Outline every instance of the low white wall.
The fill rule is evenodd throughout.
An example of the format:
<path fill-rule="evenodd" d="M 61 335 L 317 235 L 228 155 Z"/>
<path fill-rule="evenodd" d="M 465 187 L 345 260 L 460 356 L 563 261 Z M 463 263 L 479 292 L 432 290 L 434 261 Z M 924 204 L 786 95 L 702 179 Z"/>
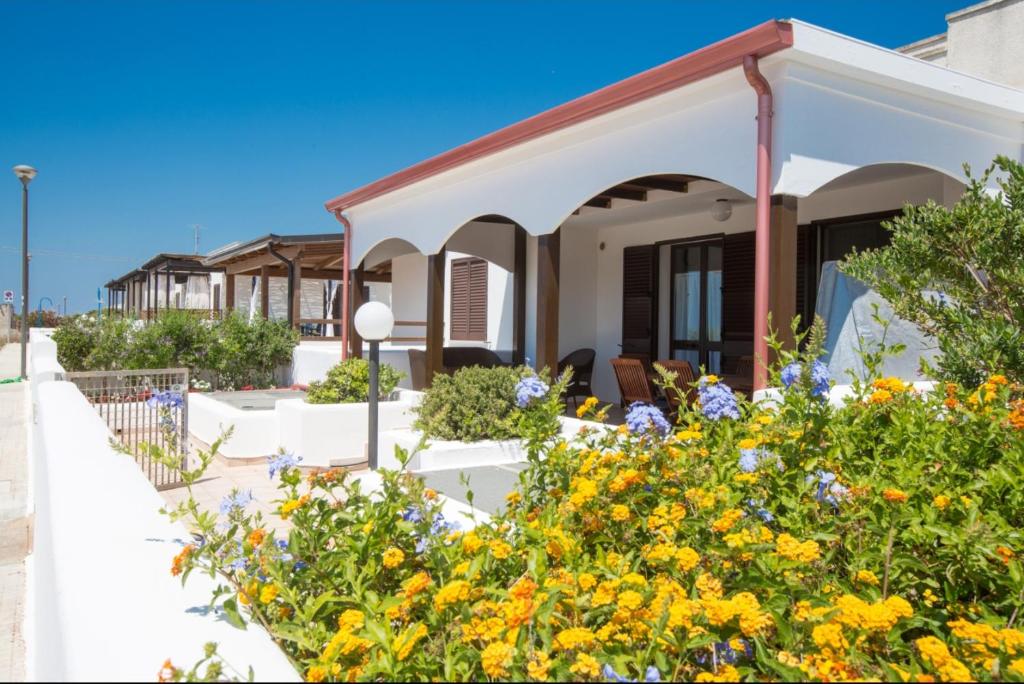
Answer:
<path fill-rule="evenodd" d="M 833 385 L 828 394 L 828 400 L 831 406 L 842 409 L 854 396 L 854 390 L 850 384 Z M 775 405 L 781 402 L 783 389 L 774 387 L 755 391 L 752 398 L 755 403 L 763 402 L 767 405 Z M 934 381 L 916 381 L 910 384 L 916 392 L 925 393 L 933 391 L 936 385 Z"/>
<path fill-rule="evenodd" d="M 521 462 L 528 458 L 523 441 L 517 440 L 466 442 L 439 440 L 428 440 L 425 447 L 417 450 L 423 438 L 422 432 L 408 429 L 393 429 L 381 433 L 379 448 L 379 467 L 397 470 L 402 467 L 395 454 L 396 447 L 403 449 L 411 455 L 405 467 L 409 470 L 418 472 L 456 469 Z M 601 423 L 560 416 L 561 436 L 567 440 L 572 439 L 583 429 L 606 430 L 614 428 Z"/>
<path fill-rule="evenodd" d="M 368 436 L 368 403 L 332 404 L 309 404 L 303 399 L 287 399 L 277 401 L 275 412 L 278 418 L 280 446 L 286 451 L 302 458 L 302 465 L 323 467 L 348 465 L 364 461 L 366 457 L 365 449 Z M 379 402 L 378 424 L 380 431 L 409 428 L 414 420 L 412 409 L 419 393 L 402 391 L 398 400 Z"/>
<path fill-rule="evenodd" d="M 321 381 L 325 379 L 328 371 L 341 361 L 341 344 L 336 342 L 314 342 L 302 342 L 293 350 L 290 384 L 307 385 L 314 381 Z M 424 347 L 412 347 L 404 345 L 381 345 L 380 350 L 380 360 L 382 364 L 387 364 L 405 374 L 399 384 L 399 388 L 412 389 L 408 352 L 409 348 L 420 349 Z M 368 352 L 364 347 L 364 358 Z"/>
<path fill-rule="evenodd" d="M 277 452 L 279 443 L 279 425 L 276 410 L 242 410 L 202 393 L 194 392 L 188 394 L 188 432 L 208 445 L 219 439 L 227 429 L 234 428 L 231 437 L 220 446 L 219 454 L 228 458 L 252 458 L 269 456 Z"/>
<path fill-rule="evenodd" d="M 167 657 L 180 666 L 190 666 L 202 655 L 204 642 L 215 641 L 225 659 L 242 669 L 251 664 L 258 679 L 298 681 L 297 674 L 266 633 L 255 626 L 242 632 L 206 610 L 214 584 L 207 576 L 193 573 L 185 587 L 169 573 L 171 559 L 189 537 L 181 524 L 174 524 L 157 511 L 165 504 L 132 459 L 109 448 L 110 431 L 72 383 L 50 381 L 39 387 L 33 438 L 35 517 L 34 550 L 28 564 L 27 680 L 50 681 L 151 681 Z"/>

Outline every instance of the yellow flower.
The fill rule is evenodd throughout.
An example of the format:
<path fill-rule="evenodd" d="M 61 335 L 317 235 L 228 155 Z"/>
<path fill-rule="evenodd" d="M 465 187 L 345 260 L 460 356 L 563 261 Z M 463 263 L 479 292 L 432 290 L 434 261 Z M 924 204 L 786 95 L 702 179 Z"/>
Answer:
<path fill-rule="evenodd" d="M 934 594 L 930 588 L 926 588 L 922 595 L 923 601 L 928 607 L 933 606 L 938 600 L 938 596 Z"/>
<path fill-rule="evenodd" d="M 421 639 L 427 635 L 428 631 L 426 626 L 419 622 L 418 624 L 409 626 L 404 632 L 393 640 L 392 645 L 392 649 L 399 661 L 405 660 L 411 652 L 416 643 Z"/>
<path fill-rule="evenodd" d="M 611 514 L 612 520 L 619 522 L 627 521 L 630 517 L 630 511 L 628 507 L 620 504 L 617 504 L 612 507 Z"/>
<path fill-rule="evenodd" d="M 515 506 L 522 501 L 522 495 L 517 491 L 512 491 L 507 494 L 505 498 L 509 506 Z"/>
<path fill-rule="evenodd" d="M 315 665 L 308 668 L 305 679 L 308 682 L 323 682 L 327 676 L 327 669 L 324 667 L 319 665 Z"/>
<path fill-rule="evenodd" d="M 816 560 L 820 558 L 820 548 L 817 543 L 812 540 L 801 542 L 796 539 L 787 533 L 781 533 L 776 540 L 776 552 L 784 558 L 807 563 Z"/>
<path fill-rule="evenodd" d="M 550 658 L 547 654 L 541 651 L 537 651 L 527 665 L 527 671 L 529 679 L 533 681 L 547 681 L 548 677 L 548 672 L 551 666 Z"/>
<path fill-rule="evenodd" d="M 700 561 L 700 556 L 695 550 L 689 547 L 682 547 L 677 551 L 675 556 L 679 569 L 685 572 L 688 572 L 698 565 Z"/>
<path fill-rule="evenodd" d="M 465 601 L 469 598 L 471 586 L 466 580 L 454 580 L 443 586 L 434 597 L 434 604 L 436 609 L 440 611 L 453 604 Z"/>
<path fill-rule="evenodd" d="M 594 410 L 598 403 L 598 399 L 593 396 L 586 398 L 583 404 L 578 407 L 576 411 L 577 418 L 582 418 L 589 413 Z"/>
<path fill-rule="evenodd" d="M 309 494 L 301 496 L 297 499 L 292 499 L 283 503 L 280 510 L 281 519 L 288 519 L 293 512 L 306 504 L 310 499 Z"/>
<path fill-rule="evenodd" d="M 731 529 L 743 516 L 743 512 L 739 509 L 729 509 L 722 514 L 722 516 L 713 522 L 711 528 L 715 532 L 725 532 Z"/>
<path fill-rule="evenodd" d="M 279 588 L 275 585 L 266 585 L 260 590 L 259 601 L 264 604 L 269 604 L 275 599 L 279 592 Z"/>
<path fill-rule="evenodd" d="M 494 641 L 485 648 L 481 655 L 481 661 L 484 672 L 490 677 L 495 679 L 508 675 L 507 667 L 511 662 L 515 652 L 513 647 L 501 641 Z"/>
<path fill-rule="evenodd" d="M 812 631 L 812 637 L 816 645 L 827 655 L 832 657 L 844 653 L 848 649 L 849 644 L 843 632 L 841 625 L 834 623 L 827 623 L 827 624 L 815 626 Z"/>
<path fill-rule="evenodd" d="M 621 609 L 629 611 L 637 610 L 643 603 L 643 598 L 641 594 L 633 590 L 628 590 L 621 593 L 618 597 L 617 605 Z"/>
<path fill-rule="evenodd" d="M 512 547 L 504 541 L 500 539 L 494 539 L 489 542 L 488 546 L 493 557 L 498 560 L 503 560 L 509 557 L 512 551 Z"/>
<path fill-rule="evenodd" d="M 600 673 L 600 666 L 597 660 L 588 654 L 582 653 L 578 653 L 575 662 L 570 668 L 570 672 L 578 676 L 595 679 L 599 677 Z"/>
<path fill-rule="evenodd" d="M 355 609 L 346 609 L 338 619 L 338 629 L 351 632 L 361 629 L 365 622 L 365 616 L 363 612 Z"/>
<path fill-rule="evenodd" d="M 558 633 L 554 640 L 554 644 L 557 649 L 564 650 L 577 650 L 588 647 L 593 644 L 596 638 L 593 632 L 589 629 L 581 627 L 573 627 L 562 630 Z"/>
<path fill-rule="evenodd" d="M 592 587 L 596 585 L 596 579 L 591 573 L 582 573 L 578 576 L 577 581 L 578 585 L 585 591 L 589 591 Z"/>
<path fill-rule="evenodd" d="M 425 571 L 421 571 L 406 579 L 402 584 L 404 594 L 408 599 L 422 592 L 430 585 L 432 581 L 429 575 Z"/>
<path fill-rule="evenodd" d="M 933 505 L 940 510 L 944 510 L 950 503 L 951 501 L 950 497 L 943 495 L 938 495 L 933 498 Z"/>
<path fill-rule="evenodd" d="M 940 678 L 944 681 L 957 681 L 964 682 L 973 680 L 969 669 L 958 660 L 952 656 L 945 644 L 934 636 L 927 636 L 917 639 L 915 643 L 923 660 L 929 664 L 938 671 Z"/>
<path fill-rule="evenodd" d="M 699 682 L 737 682 L 741 680 L 738 670 L 731 665 L 721 665 L 716 672 L 702 672 L 697 674 L 694 681 Z"/>
<path fill-rule="evenodd" d="M 425 488 L 423 492 L 424 498 L 427 500 L 435 500 L 438 494 L 435 489 L 429 488 Z"/>
<path fill-rule="evenodd" d="M 390 547 L 383 552 L 382 559 L 384 567 L 391 569 L 397 567 L 404 561 L 405 557 L 404 552 L 395 547 Z"/>
<path fill-rule="evenodd" d="M 263 528 L 257 528 L 251 531 L 247 538 L 247 542 L 253 547 L 257 547 L 261 545 L 266 535 Z"/>
<path fill-rule="evenodd" d="M 569 500 L 572 505 L 577 508 L 584 506 L 587 502 L 596 497 L 598 492 L 596 482 L 587 478 L 575 478 L 572 484 L 573 493 L 570 495 Z"/>
<path fill-rule="evenodd" d="M 703 377 L 706 384 L 717 384 L 719 381 L 719 377 L 713 374 L 708 374 Z"/>
<path fill-rule="evenodd" d="M 469 554 L 473 554 L 482 547 L 484 542 L 477 536 L 475 532 L 471 531 L 462 536 L 462 546 L 464 551 Z"/>
<path fill-rule="evenodd" d="M 960 496 L 960 500 L 963 506 L 966 507 L 970 507 L 972 504 L 972 499 L 966 496 Z"/>
<path fill-rule="evenodd" d="M 702 573 L 697 579 L 695 585 L 702 599 L 721 598 L 723 591 L 721 582 L 708 573 Z"/>
<path fill-rule="evenodd" d="M 855 576 L 855 580 L 856 582 L 868 584 L 874 586 L 878 586 L 879 581 L 875 573 L 869 570 L 858 570 Z"/>
<path fill-rule="evenodd" d="M 885 389 L 880 389 L 873 391 L 869 397 L 868 401 L 873 404 L 883 404 L 892 400 L 893 396 L 891 392 Z"/>
<path fill-rule="evenodd" d="M 750 438 L 746 438 L 739 441 L 737 445 L 740 450 L 748 450 L 757 448 L 760 442 L 756 439 Z"/>

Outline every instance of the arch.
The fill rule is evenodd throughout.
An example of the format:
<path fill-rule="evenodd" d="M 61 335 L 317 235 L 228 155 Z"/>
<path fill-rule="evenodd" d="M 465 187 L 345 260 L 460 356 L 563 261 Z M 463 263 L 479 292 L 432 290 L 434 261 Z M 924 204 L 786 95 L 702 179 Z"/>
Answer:
<path fill-rule="evenodd" d="M 751 195 L 741 188 L 724 181 L 690 172 L 680 171 L 660 171 L 656 172 L 626 175 L 619 175 L 610 183 L 606 180 L 599 183 L 593 183 L 581 194 L 577 194 L 574 199 L 566 202 L 556 220 L 547 230 L 537 233 L 530 233 L 536 235 L 553 232 L 576 212 L 592 200 L 600 197 L 625 185 L 638 184 L 645 179 L 675 177 L 683 176 L 689 178 L 689 182 L 709 182 L 719 184 L 741 194 L 748 199 L 754 199 Z"/>
<path fill-rule="evenodd" d="M 452 251 L 464 253 L 482 258 L 510 272 L 514 271 L 514 241 L 515 229 L 522 226 L 516 221 L 506 215 L 498 214 L 477 215 L 465 222 L 446 235 L 445 240 L 437 249 L 446 248 Z"/>
<path fill-rule="evenodd" d="M 358 260 L 356 264 L 361 262 L 365 268 L 372 268 L 384 262 L 399 256 L 410 254 L 423 254 L 415 245 L 401 238 L 385 238 L 371 245 Z"/>
<path fill-rule="evenodd" d="M 802 160 L 801 165 L 814 164 L 799 173 L 800 180 L 795 183 L 789 181 L 790 169 L 786 169 L 778 185 L 783 186 L 783 190 L 776 189 L 776 194 L 790 194 L 800 197 L 807 197 L 815 193 L 835 189 L 835 185 L 859 173 L 874 169 L 916 169 L 922 172 L 928 171 L 940 174 L 946 178 L 961 184 L 966 184 L 967 179 L 962 169 L 957 171 L 935 164 L 894 160 L 882 160 L 854 166 L 814 160 Z"/>

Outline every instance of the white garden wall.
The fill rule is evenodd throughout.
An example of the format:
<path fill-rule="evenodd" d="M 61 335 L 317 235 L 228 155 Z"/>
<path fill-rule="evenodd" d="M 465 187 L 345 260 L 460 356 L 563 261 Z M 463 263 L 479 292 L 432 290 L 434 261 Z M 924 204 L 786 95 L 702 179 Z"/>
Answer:
<path fill-rule="evenodd" d="M 204 642 L 216 641 L 224 658 L 242 669 L 251 664 L 260 681 L 298 681 L 297 673 L 263 630 L 254 627 L 242 632 L 206 610 L 213 587 L 212 580 L 196 572 L 184 586 L 168 572 L 172 558 L 190 538 L 181 524 L 173 524 L 157 511 L 165 504 L 133 460 L 109 447 L 110 431 L 72 383 L 50 381 L 38 387 L 32 447 L 35 506 L 34 551 L 28 563 L 27 679 L 42 681 L 150 681 L 167 657 L 180 666 L 190 666 L 202 656 Z"/>

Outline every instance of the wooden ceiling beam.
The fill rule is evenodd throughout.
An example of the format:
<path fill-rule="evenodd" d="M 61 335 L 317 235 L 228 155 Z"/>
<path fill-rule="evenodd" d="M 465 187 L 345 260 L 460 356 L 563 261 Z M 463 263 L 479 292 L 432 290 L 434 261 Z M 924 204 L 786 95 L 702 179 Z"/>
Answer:
<path fill-rule="evenodd" d="M 635 179 L 624 185 L 656 190 L 661 190 L 680 193 L 688 193 L 688 180 L 681 178 L 677 178 L 658 176 L 649 176 Z"/>
<path fill-rule="evenodd" d="M 611 188 L 601 193 L 601 196 L 613 198 L 624 199 L 643 202 L 647 201 L 647 190 L 642 188 L 631 188 L 624 185 L 620 185 Z"/>
<path fill-rule="evenodd" d="M 610 209 L 611 207 L 611 198 L 606 196 L 600 195 L 584 202 L 583 206 L 586 206 L 599 208 Z"/>
<path fill-rule="evenodd" d="M 274 266 L 281 265 L 281 261 L 273 255 L 265 251 L 256 254 L 250 257 L 246 257 L 225 266 L 225 272 L 228 274 L 240 274 L 254 271 L 258 272 L 261 266 Z M 276 251 L 286 258 L 291 259 L 295 257 L 301 249 L 297 247 L 285 247 Z"/>

